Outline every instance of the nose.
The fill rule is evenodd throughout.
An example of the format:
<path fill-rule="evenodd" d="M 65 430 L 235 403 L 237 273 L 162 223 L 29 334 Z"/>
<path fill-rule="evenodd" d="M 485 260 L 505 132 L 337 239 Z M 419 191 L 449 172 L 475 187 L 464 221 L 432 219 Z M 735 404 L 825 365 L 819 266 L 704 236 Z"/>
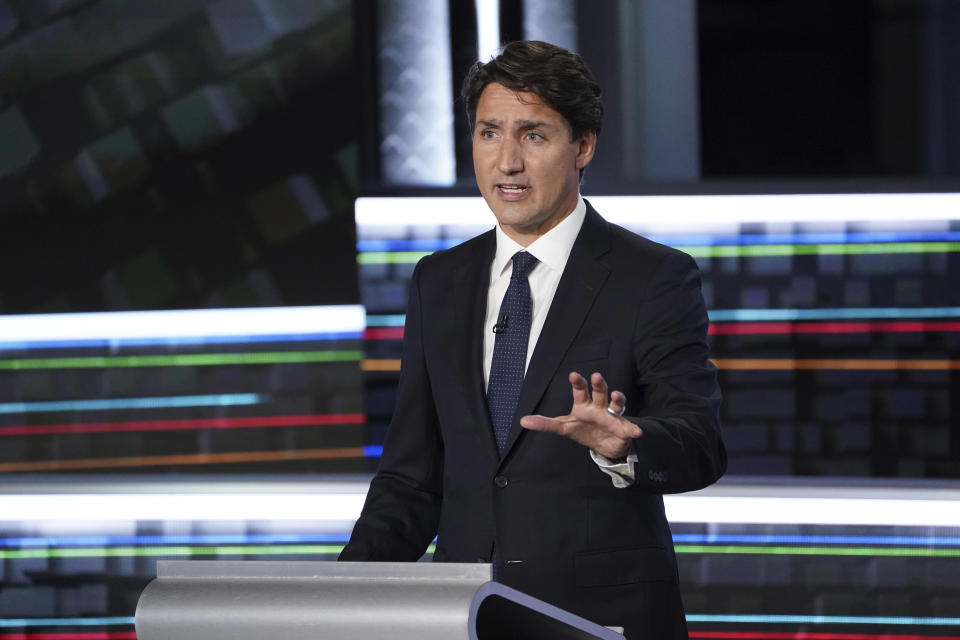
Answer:
<path fill-rule="evenodd" d="M 513 175 L 522 172 L 524 167 L 521 146 L 515 141 L 507 138 L 499 145 L 497 153 L 497 168 L 503 175 Z"/>

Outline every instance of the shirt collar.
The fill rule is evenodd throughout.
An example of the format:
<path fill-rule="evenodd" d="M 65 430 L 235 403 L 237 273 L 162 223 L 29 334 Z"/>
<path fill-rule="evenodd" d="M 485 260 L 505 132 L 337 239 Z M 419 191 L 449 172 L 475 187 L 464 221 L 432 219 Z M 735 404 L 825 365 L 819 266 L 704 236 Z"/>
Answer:
<path fill-rule="evenodd" d="M 586 214 L 586 206 L 582 196 L 578 195 L 577 203 L 573 211 L 558 224 L 525 248 L 517 243 L 504 232 L 498 223 L 495 228 L 497 247 L 492 266 L 492 272 L 496 278 L 502 274 L 516 252 L 526 250 L 553 271 L 562 273 L 574 243 L 578 235 Z"/>

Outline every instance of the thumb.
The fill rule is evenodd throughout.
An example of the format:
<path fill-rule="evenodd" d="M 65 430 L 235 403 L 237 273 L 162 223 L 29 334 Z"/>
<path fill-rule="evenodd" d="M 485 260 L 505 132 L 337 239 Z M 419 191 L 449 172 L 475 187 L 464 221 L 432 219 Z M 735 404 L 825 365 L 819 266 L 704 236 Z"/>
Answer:
<path fill-rule="evenodd" d="M 524 428 L 536 431 L 547 431 L 556 432 L 559 428 L 559 421 L 553 418 L 549 418 L 541 415 L 529 415 L 521 418 L 520 423 Z"/>

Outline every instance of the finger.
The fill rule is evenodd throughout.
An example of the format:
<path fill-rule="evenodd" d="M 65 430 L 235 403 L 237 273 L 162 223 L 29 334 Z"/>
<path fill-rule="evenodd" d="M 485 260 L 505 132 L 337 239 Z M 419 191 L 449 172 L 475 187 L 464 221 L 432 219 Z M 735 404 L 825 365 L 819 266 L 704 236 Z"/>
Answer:
<path fill-rule="evenodd" d="M 588 385 L 586 380 L 583 376 L 576 372 L 571 372 L 568 377 L 570 383 L 572 388 L 573 400 L 574 405 L 579 404 L 588 403 L 590 399 L 588 391 Z"/>
<path fill-rule="evenodd" d="M 557 418 L 551 418 L 540 415 L 529 415 L 521 418 L 520 423 L 522 427 L 534 431 L 543 431 L 561 434 L 563 429 L 561 420 Z"/>
<path fill-rule="evenodd" d="M 626 402 L 626 397 L 622 392 L 614 390 L 610 396 L 610 402 L 608 406 L 608 410 L 617 414 L 618 416 L 624 413 Z"/>
<path fill-rule="evenodd" d="M 602 409 L 606 409 L 608 402 L 608 387 L 606 381 L 600 373 L 596 372 L 591 375 L 592 395 L 593 404 Z"/>

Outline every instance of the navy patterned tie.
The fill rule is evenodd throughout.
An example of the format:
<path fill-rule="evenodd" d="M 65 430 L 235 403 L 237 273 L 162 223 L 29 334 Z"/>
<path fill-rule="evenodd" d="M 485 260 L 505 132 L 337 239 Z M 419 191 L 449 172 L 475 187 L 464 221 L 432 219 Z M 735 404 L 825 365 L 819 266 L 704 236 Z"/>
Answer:
<path fill-rule="evenodd" d="M 512 257 L 513 269 L 509 285 L 503 299 L 494 329 L 496 336 L 487 392 L 488 405 L 496 442 L 502 455 L 504 451 L 516 409 L 524 376 L 532 310 L 531 293 L 527 275 L 539 260 L 522 250 Z"/>

